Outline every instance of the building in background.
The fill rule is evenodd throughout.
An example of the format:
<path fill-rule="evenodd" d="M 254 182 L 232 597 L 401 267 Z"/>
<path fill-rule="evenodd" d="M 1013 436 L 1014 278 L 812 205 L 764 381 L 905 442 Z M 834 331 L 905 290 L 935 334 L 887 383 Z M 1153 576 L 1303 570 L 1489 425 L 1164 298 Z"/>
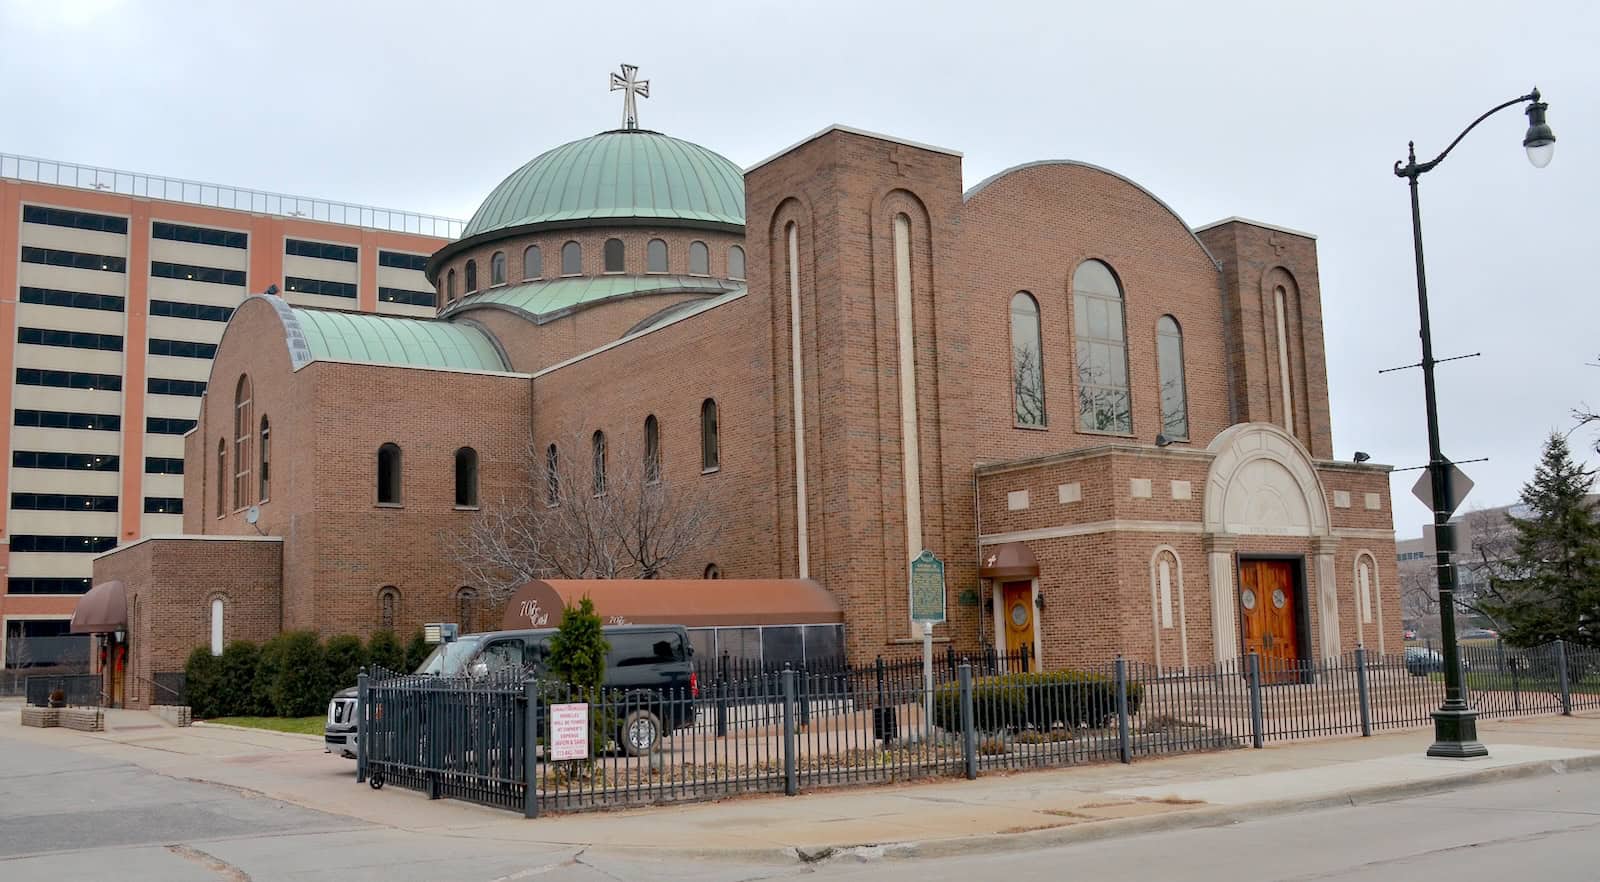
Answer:
<path fill-rule="evenodd" d="M 194 427 L 217 345 L 234 309 L 250 294 L 276 284 L 289 304 L 323 309 L 405 316 L 433 316 L 436 294 L 422 271 L 428 256 L 461 232 L 461 222 L 436 217 L 0 154 L 0 332 L 7 342 L 0 349 L 0 403 L 8 418 L 0 432 L 9 467 L 0 473 L 5 505 L 0 508 L 0 665 L 40 665 L 87 655 L 87 638 L 63 636 L 79 596 L 89 589 L 94 555 L 141 537 L 182 532 L 184 434 Z"/>

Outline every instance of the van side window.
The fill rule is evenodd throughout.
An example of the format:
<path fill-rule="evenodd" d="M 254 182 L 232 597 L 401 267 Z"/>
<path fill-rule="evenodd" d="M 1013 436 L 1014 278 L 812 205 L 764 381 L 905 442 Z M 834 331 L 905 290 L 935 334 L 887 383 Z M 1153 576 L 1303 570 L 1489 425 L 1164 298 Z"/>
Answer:
<path fill-rule="evenodd" d="M 482 660 L 486 663 L 489 673 L 493 673 L 522 666 L 524 662 L 524 653 L 521 641 L 503 641 L 492 644 L 482 651 Z"/>
<path fill-rule="evenodd" d="M 686 657 L 678 635 L 658 633 L 618 634 L 608 636 L 612 646 L 611 653 L 612 665 L 619 668 L 624 667 L 657 664 L 682 660 Z"/>

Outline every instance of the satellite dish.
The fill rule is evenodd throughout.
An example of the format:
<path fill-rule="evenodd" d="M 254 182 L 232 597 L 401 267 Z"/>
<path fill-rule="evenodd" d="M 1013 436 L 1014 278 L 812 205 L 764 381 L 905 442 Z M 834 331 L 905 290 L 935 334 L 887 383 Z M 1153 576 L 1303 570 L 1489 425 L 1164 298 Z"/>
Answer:
<path fill-rule="evenodd" d="M 258 523 L 261 513 L 259 507 L 252 504 L 245 513 L 245 519 L 248 524 L 254 525 Z"/>

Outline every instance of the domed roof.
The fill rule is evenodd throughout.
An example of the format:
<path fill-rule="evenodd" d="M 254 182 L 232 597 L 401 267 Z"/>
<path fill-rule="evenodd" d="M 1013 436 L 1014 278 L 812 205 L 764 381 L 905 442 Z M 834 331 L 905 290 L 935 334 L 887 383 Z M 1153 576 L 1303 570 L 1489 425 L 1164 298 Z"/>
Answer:
<path fill-rule="evenodd" d="M 511 174 L 489 194 L 466 226 L 461 239 L 469 239 L 499 230 L 631 218 L 641 218 L 697 225 L 744 226 L 744 172 L 728 159 L 699 145 L 641 129 L 605 132 L 548 150 Z"/>

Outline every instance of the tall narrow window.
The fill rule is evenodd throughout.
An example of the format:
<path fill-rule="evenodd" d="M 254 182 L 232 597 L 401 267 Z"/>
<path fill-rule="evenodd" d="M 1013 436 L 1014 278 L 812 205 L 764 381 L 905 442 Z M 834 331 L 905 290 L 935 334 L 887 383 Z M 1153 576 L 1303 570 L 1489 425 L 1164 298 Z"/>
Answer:
<path fill-rule="evenodd" d="M 617 238 L 610 238 L 604 243 L 603 250 L 604 272 L 609 273 L 620 273 L 624 271 L 625 261 L 625 247 L 623 241 Z"/>
<path fill-rule="evenodd" d="M 458 295 L 457 288 L 456 273 L 453 268 L 447 272 L 446 283 L 446 299 L 447 303 L 451 303 L 455 301 Z"/>
<path fill-rule="evenodd" d="M 379 624 L 381 629 L 394 631 L 397 619 L 399 600 L 399 591 L 393 586 L 386 586 L 379 592 Z"/>
<path fill-rule="evenodd" d="M 647 247 L 647 273 L 668 273 L 668 247 L 664 240 L 658 239 L 651 239 Z"/>
<path fill-rule="evenodd" d="M 1187 415 L 1183 344 L 1181 328 L 1172 316 L 1164 315 L 1157 321 L 1157 348 L 1162 424 L 1162 432 L 1169 440 L 1188 440 L 1189 430 Z"/>
<path fill-rule="evenodd" d="M 689 274 L 694 275 L 710 275 L 708 246 L 702 241 L 693 241 L 689 249 Z"/>
<path fill-rule="evenodd" d="M 464 447 L 457 450 L 455 456 L 455 505 L 459 507 L 476 507 L 478 503 L 478 455 L 476 450 L 470 447 Z"/>
<path fill-rule="evenodd" d="M 507 280 L 506 259 L 504 252 L 496 251 L 491 258 L 491 285 L 500 285 L 505 284 Z"/>
<path fill-rule="evenodd" d="M 222 598 L 213 598 L 211 602 L 210 617 L 210 651 L 213 656 L 222 656 L 224 639 L 224 602 Z"/>
<path fill-rule="evenodd" d="M 1110 267 L 1097 260 L 1087 260 L 1077 268 L 1073 280 L 1075 336 L 1079 386 L 1080 428 L 1089 431 L 1129 434 L 1133 432 L 1131 396 L 1129 391 L 1123 292 Z"/>
<path fill-rule="evenodd" d="M 542 253 L 538 245 L 530 245 L 525 250 L 523 264 L 523 279 L 528 280 L 536 280 L 542 278 Z"/>
<path fill-rule="evenodd" d="M 720 450 L 718 406 L 714 399 L 704 399 L 701 412 L 702 446 L 702 472 L 717 471 L 720 467 Z"/>
<path fill-rule="evenodd" d="M 470 633 L 474 630 L 475 622 L 475 616 L 478 600 L 477 592 L 469 587 L 463 587 L 456 593 L 457 621 L 461 633 Z"/>
<path fill-rule="evenodd" d="M 603 431 L 596 430 L 592 437 L 592 467 L 593 471 L 592 488 L 594 495 L 599 496 L 606 492 L 606 441 Z"/>
<path fill-rule="evenodd" d="M 1285 287 L 1277 286 L 1275 292 L 1276 332 L 1278 353 L 1279 373 L 1284 423 L 1286 430 L 1291 434 L 1295 433 L 1293 397 L 1288 342 L 1286 308 L 1287 294 Z"/>
<path fill-rule="evenodd" d="M 741 246 L 735 245 L 730 247 L 728 254 L 728 277 L 737 280 L 742 280 L 746 278 L 745 253 Z"/>
<path fill-rule="evenodd" d="M 465 285 L 466 293 L 470 294 L 477 290 L 477 270 L 475 260 L 467 260 L 465 267 Z"/>
<path fill-rule="evenodd" d="M 563 245 L 561 253 L 561 272 L 563 276 L 573 276 L 582 274 L 582 249 L 580 244 L 574 241 L 569 241 Z"/>
<path fill-rule="evenodd" d="M 659 423 L 656 416 L 652 414 L 647 416 L 644 426 L 644 475 L 647 483 L 659 483 L 661 479 L 660 458 L 660 438 Z"/>
<path fill-rule="evenodd" d="M 226 490 L 228 482 L 227 461 L 227 443 L 225 439 L 219 439 L 217 451 L 216 470 L 216 513 L 219 518 L 225 515 L 227 511 L 226 504 L 227 495 Z"/>
<path fill-rule="evenodd" d="M 377 502 L 383 505 L 399 505 L 402 501 L 401 468 L 402 464 L 402 450 L 394 443 L 385 443 L 379 448 L 377 456 Z"/>
<path fill-rule="evenodd" d="M 264 414 L 260 421 L 259 438 L 259 488 L 258 501 L 265 502 L 270 498 L 270 439 L 268 419 Z"/>
<path fill-rule="evenodd" d="M 553 443 L 548 446 L 546 453 L 545 472 L 545 480 L 547 500 L 547 505 L 554 506 L 559 503 L 560 489 L 559 466 L 559 455 L 557 445 Z"/>
<path fill-rule="evenodd" d="M 234 477 L 234 508 L 243 508 L 253 503 L 251 466 L 253 461 L 251 446 L 256 428 L 253 416 L 252 385 L 247 375 L 242 375 L 236 386 L 234 445 L 234 463 L 236 471 Z"/>
<path fill-rule="evenodd" d="M 1028 292 L 1019 292 L 1012 297 L 1010 306 L 1012 358 L 1012 380 L 1014 392 L 1014 418 L 1017 426 L 1042 427 L 1046 425 L 1045 393 L 1042 366 L 1042 344 L 1040 310 L 1036 301 Z"/>

